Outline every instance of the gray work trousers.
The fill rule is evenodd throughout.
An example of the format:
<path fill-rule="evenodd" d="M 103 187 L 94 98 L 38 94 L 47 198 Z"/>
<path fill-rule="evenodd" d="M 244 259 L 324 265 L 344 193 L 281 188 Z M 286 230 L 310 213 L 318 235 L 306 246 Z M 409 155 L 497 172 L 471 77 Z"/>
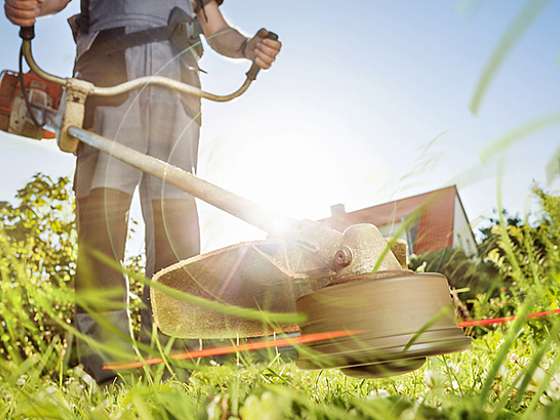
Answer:
<path fill-rule="evenodd" d="M 79 306 L 75 321 L 79 331 L 101 342 L 116 335 L 106 332 L 103 324 L 109 323 L 123 332 L 123 340 L 130 335 L 127 309 L 128 287 L 126 277 L 115 265 L 123 261 L 127 232 L 128 213 L 133 192 L 139 187 L 143 216 L 146 228 L 146 277 L 151 278 L 155 272 L 171 264 L 199 253 L 199 231 L 196 205 L 193 197 L 155 177 L 148 175 L 86 145 L 81 145 L 77 156 L 74 186 L 77 199 L 77 211 L 79 252 L 76 282 L 77 295 L 91 291 L 111 291 L 109 298 Z M 96 105 L 90 127 L 86 127 L 105 137 L 189 171 L 195 169 L 199 132 L 198 116 L 192 114 L 193 100 L 160 88 L 148 88 L 129 95 L 118 103 Z M 181 78 L 184 62 L 174 58 L 171 46 L 165 42 L 130 48 L 123 53 L 127 80 L 155 74 L 177 79 Z M 81 360 L 87 370 L 98 382 L 111 378 L 114 373 L 101 371 L 101 364 L 112 357 L 81 342 Z M 107 80 L 119 80 L 111 72 L 122 72 L 118 65 L 112 70 L 112 65 L 118 62 L 119 57 L 108 57 L 104 63 L 78 68 L 78 76 L 99 84 L 100 71 L 110 71 Z M 148 288 L 145 288 L 143 297 L 146 307 L 142 314 L 142 324 L 150 332 L 152 322 Z M 98 258 L 99 253 L 108 259 L 103 261 Z"/>

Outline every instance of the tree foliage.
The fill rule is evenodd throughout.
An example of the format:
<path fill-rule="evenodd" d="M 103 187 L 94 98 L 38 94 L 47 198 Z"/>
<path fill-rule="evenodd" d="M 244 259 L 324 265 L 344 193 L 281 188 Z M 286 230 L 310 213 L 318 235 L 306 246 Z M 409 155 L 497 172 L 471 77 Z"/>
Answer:
<path fill-rule="evenodd" d="M 499 213 L 497 217 L 490 219 L 490 224 L 482 232 L 484 236 L 481 246 L 482 254 L 485 261 L 497 269 L 499 276 L 498 294 L 479 296 L 476 303 L 478 314 L 501 316 L 513 315 L 515 311 L 525 300 L 530 293 L 535 293 L 539 296 L 537 305 L 538 309 L 547 310 L 557 307 L 560 265 L 560 254 L 558 246 L 560 237 L 560 196 L 547 193 L 536 187 L 532 190 L 539 201 L 540 210 L 523 219 L 510 216 L 505 212 Z"/>
<path fill-rule="evenodd" d="M 69 324 L 73 307 L 71 288 L 76 266 L 76 233 L 73 209 L 74 205 L 68 179 L 62 178 L 56 180 L 38 173 L 33 179 L 17 192 L 14 203 L 4 205 L 0 210 L 0 320 L 3 332 L 0 347 L 0 353 L 12 359 L 26 358 L 37 352 L 44 352 L 54 339 L 64 341 L 65 335 L 59 324 L 60 320 Z M 51 314 L 47 313 L 42 309 L 44 304 L 48 304 Z"/>
<path fill-rule="evenodd" d="M 61 351 L 65 351 L 69 335 L 66 327 L 72 323 L 75 299 L 73 291 L 73 283 L 76 270 L 77 248 L 77 235 L 74 211 L 75 204 L 70 182 L 68 178 L 53 179 L 43 174 L 36 174 L 26 185 L 17 192 L 14 202 L 6 204 L 0 208 L 0 324 L 2 328 L 0 339 L 0 354 L 14 360 L 24 359 L 35 353 L 43 353 L 55 340 L 61 347 Z M 139 322 L 140 299 L 142 286 L 139 282 L 131 281 L 132 297 L 131 304 L 134 326 Z M 138 256 L 128 259 L 127 269 L 139 271 L 142 258 Z"/>
<path fill-rule="evenodd" d="M 531 292 L 538 296 L 535 310 L 549 310 L 557 307 L 560 278 L 560 197 L 534 186 L 533 192 L 539 203 L 539 210 L 524 218 L 510 214 L 504 210 L 496 213 L 480 231 L 479 256 L 472 258 L 466 256 L 461 250 L 449 249 L 425 254 L 412 258 L 411 265 L 412 269 L 439 272 L 447 276 L 452 288 L 469 290 L 460 294 L 461 300 L 466 303 L 472 318 L 487 318 L 513 316 Z M 540 327 L 546 327 L 546 323 L 539 323 Z"/>

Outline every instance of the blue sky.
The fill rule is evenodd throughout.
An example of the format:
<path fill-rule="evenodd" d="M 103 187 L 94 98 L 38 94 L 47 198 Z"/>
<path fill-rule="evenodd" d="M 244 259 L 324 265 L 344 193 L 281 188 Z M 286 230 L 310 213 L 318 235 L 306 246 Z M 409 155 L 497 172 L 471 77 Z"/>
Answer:
<path fill-rule="evenodd" d="M 512 20 L 527 3 L 517 0 L 483 1 L 288 1 L 226 0 L 222 9 L 230 21 L 249 35 L 263 25 L 279 33 L 285 47 L 274 69 L 262 75 L 248 94 L 232 104 L 205 104 L 199 175 L 270 207 L 298 217 L 317 218 L 328 216 L 330 204 L 343 202 L 348 211 L 444 186 L 458 180 L 460 192 L 469 217 L 474 222 L 489 214 L 496 205 L 498 163 L 503 162 L 501 181 L 505 208 L 522 213 L 530 207 L 529 192 L 533 180 L 545 185 L 545 167 L 559 144 L 560 126 L 551 126 L 513 145 L 502 155 L 482 166 L 481 154 L 488 145 L 511 130 L 534 119 L 560 111 L 560 2 L 550 2 L 504 61 L 476 116 L 469 111 L 468 104 L 487 61 Z M 7 200 L 38 170 L 54 176 L 72 175 L 74 157 L 58 152 L 55 146 L 0 134 L 0 200 Z M 69 75 L 72 67 L 74 48 L 64 19 L 78 8 L 77 0 L 61 15 L 40 20 L 34 45 L 39 63 L 52 72 Z M 258 236 L 258 232 L 204 205 L 200 208 L 205 250 Z M 209 72 L 203 81 L 206 90 L 228 92 L 240 83 L 248 63 L 225 60 L 208 49 L 201 66 Z M 0 68 L 17 68 L 18 31 L 2 17 L 0 21 Z M 135 240 L 130 247 L 141 248 L 141 240 Z M 136 205 L 132 216 L 141 219 Z M 558 182 L 548 187 L 558 190 Z"/>

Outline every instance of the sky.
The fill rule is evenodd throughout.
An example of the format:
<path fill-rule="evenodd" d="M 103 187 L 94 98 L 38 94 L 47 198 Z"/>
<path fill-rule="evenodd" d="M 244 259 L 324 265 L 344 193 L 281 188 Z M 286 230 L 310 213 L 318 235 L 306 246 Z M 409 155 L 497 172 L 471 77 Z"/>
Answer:
<path fill-rule="evenodd" d="M 556 193 L 560 183 L 546 184 L 545 168 L 559 146 L 560 125 L 548 125 L 488 159 L 483 159 L 489 146 L 518 127 L 560 111 L 560 2 L 550 1 L 506 57 L 489 88 L 476 116 L 468 109 L 470 101 L 485 66 L 506 30 L 527 3 L 519 0 L 457 1 L 289 0 L 282 1 L 226 0 L 221 8 L 229 21 L 247 35 L 264 26 L 280 34 L 284 49 L 272 70 L 260 74 L 259 79 L 246 95 L 230 104 L 204 103 L 198 175 L 277 211 L 300 218 L 327 218 L 332 204 L 345 203 L 347 212 L 456 183 L 469 218 L 474 226 L 492 214 L 500 190 L 504 207 L 512 213 L 523 214 L 536 207 L 529 191 L 534 182 Z M 0 201 L 7 200 L 38 171 L 54 176 L 72 176 L 74 157 L 58 151 L 54 144 L 36 142 L 0 133 Z M 70 76 L 74 57 L 74 46 L 65 19 L 78 10 L 79 2 L 74 0 L 64 13 L 39 20 L 34 48 L 38 62 L 52 73 Z M 203 251 L 263 236 L 260 232 L 227 215 L 200 203 Z M 250 63 L 224 59 L 208 48 L 200 66 L 209 72 L 202 78 L 205 90 L 225 93 L 236 89 Z M 17 69 L 18 31 L 2 16 L 0 20 L 0 68 Z M 142 251 L 141 233 L 129 245 L 129 253 Z M 132 218 L 141 220 L 138 203 L 133 204 Z"/>

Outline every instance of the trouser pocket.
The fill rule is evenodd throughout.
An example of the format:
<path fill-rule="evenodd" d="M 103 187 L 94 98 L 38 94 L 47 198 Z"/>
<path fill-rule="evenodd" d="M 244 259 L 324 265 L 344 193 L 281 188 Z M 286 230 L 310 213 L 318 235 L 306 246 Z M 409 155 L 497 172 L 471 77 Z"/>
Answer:
<path fill-rule="evenodd" d="M 109 53 L 106 53 L 105 48 L 99 48 L 107 45 L 107 41 L 111 39 L 117 39 L 125 33 L 124 28 L 117 28 L 100 32 L 97 37 L 92 46 L 77 62 L 75 70 L 79 78 L 90 82 L 100 87 L 110 87 L 123 83 L 127 81 L 127 67 L 125 54 L 126 50 L 121 50 Z M 89 96 L 86 102 L 86 106 L 84 124 L 84 129 L 90 129 L 94 126 L 95 118 L 95 111 L 97 107 L 102 106 L 116 107 L 121 105 L 128 99 L 128 93 L 107 97 Z"/>

